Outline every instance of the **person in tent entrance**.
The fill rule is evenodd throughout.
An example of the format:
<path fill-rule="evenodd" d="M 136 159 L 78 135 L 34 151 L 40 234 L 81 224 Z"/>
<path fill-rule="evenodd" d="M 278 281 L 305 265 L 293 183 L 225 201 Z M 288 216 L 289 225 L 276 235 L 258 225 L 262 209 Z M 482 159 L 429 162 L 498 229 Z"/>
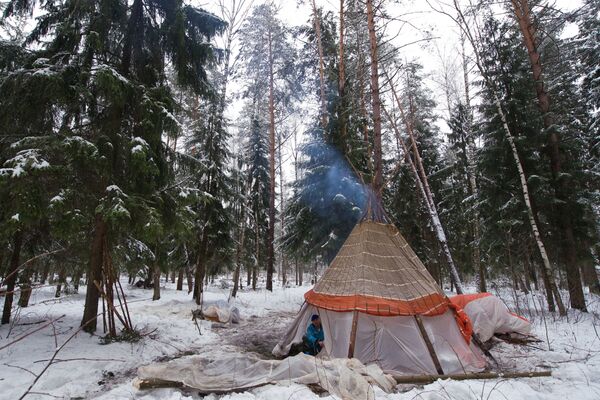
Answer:
<path fill-rule="evenodd" d="M 315 313 L 311 318 L 311 322 L 308 326 L 306 333 L 304 337 L 305 349 L 304 353 L 315 356 L 321 351 L 324 346 L 324 332 L 321 323 L 320 317 Z"/>

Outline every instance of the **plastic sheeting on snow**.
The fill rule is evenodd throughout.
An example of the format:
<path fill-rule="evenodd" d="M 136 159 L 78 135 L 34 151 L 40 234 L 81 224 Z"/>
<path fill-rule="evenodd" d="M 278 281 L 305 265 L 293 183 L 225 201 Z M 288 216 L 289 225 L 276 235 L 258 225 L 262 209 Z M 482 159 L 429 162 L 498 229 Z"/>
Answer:
<path fill-rule="evenodd" d="M 240 315 L 239 310 L 237 307 L 230 305 L 227 301 L 223 300 L 217 300 L 215 301 L 204 301 L 202 307 L 202 312 L 205 318 L 215 321 L 226 323 L 239 323 L 240 319 Z"/>
<path fill-rule="evenodd" d="M 436 374 L 437 371 L 413 316 L 400 316 L 386 317 L 359 313 L 354 354 L 363 364 L 377 364 L 383 371 L 399 374 Z M 424 326 L 433 345 L 444 372 L 448 374 L 481 371 L 485 366 L 485 360 L 479 350 L 465 341 L 456 323 L 452 311 L 448 310 L 444 314 L 422 318 Z M 342 358 L 348 355 L 353 312 L 338 312 L 321 309 L 305 303 L 298 316 L 281 341 L 273 350 L 273 355 L 284 356 L 288 354 L 292 344 L 301 342 L 312 314 L 319 314 L 325 334 L 325 348 L 319 355 Z"/>
<path fill-rule="evenodd" d="M 515 314 L 511 313 L 504 303 L 499 299 L 489 293 L 479 293 L 477 294 L 451 296 L 450 301 L 463 309 L 469 317 L 472 323 L 474 333 L 476 333 L 482 341 L 487 341 L 496 333 L 504 334 L 507 333 L 515 333 L 523 335 L 529 335 L 531 331 L 531 323 L 527 320 Z"/>
<path fill-rule="evenodd" d="M 323 359 L 301 354 L 282 360 L 263 360 L 251 354 L 224 355 L 222 351 L 213 353 L 213 357 L 195 356 L 178 359 L 165 363 L 158 363 L 140 367 L 137 374 L 140 379 L 156 379 L 183 383 L 185 387 L 196 389 L 204 393 L 220 393 L 255 387 L 267 384 L 317 384 L 330 393 L 345 399 L 374 399 L 373 383 L 377 385 L 387 392 L 391 392 L 396 384 L 393 378 L 384 374 L 380 368 L 375 365 L 365 366 L 356 359 Z"/>

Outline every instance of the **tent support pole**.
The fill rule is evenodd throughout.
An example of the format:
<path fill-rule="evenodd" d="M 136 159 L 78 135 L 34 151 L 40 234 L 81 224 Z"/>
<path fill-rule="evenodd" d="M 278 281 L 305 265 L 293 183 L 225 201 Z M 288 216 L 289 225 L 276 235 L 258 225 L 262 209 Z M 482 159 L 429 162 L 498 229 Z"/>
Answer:
<path fill-rule="evenodd" d="M 439 360 L 435 351 L 432 343 L 429 338 L 423 323 L 420 315 L 415 315 L 414 317 L 422 337 L 424 340 L 433 362 L 437 371 L 439 375 L 443 375 L 444 373 Z"/>
<path fill-rule="evenodd" d="M 353 316 L 352 323 L 348 353 L 348 358 L 352 358 L 354 357 L 354 353 L 356 336 L 358 317 L 358 311 L 354 311 Z"/>

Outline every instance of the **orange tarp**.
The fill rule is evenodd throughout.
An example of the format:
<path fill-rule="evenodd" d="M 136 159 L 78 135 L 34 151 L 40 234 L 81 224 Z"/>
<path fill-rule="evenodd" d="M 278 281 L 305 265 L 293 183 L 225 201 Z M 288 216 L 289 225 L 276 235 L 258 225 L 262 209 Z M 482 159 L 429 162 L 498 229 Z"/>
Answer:
<path fill-rule="evenodd" d="M 449 301 L 447 297 L 437 293 L 409 301 L 387 299 L 379 297 L 363 295 L 342 296 L 328 295 L 314 292 L 314 290 L 309 290 L 304 296 L 307 303 L 317 307 L 333 311 L 342 312 L 348 312 L 357 311 L 372 315 L 383 316 L 412 316 L 416 315 L 429 316 L 433 316 L 442 314 L 447 311 L 449 307 L 455 311 L 454 315 L 460 330 L 467 343 L 469 343 L 472 332 L 472 325 L 466 313 L 458 306 Z"/>
<path fill-rule="evenodd" d="M 472 301 L 490 296 L 493 294 L 486 292 L 481 293 L 467 294 L 453 296 L 449 298 L 452 304 L 462 309 L 464 309 L 468 303 L 472 302 Z M 529 322 L 527 319 L 515 313 L 510 312 L 510 314 L 523 320 Z"/>
<path fill-rule="evenodd" d="M 484 293 L 465 294 L 453 296 L 448 299 L 453 303 L 453 304 L 462 309 L 464 309 L 467 304 L 474 300 L 475 300 L 486 297 L 491 296 L 491 294 L 486 292 L 482 292 Z"/>

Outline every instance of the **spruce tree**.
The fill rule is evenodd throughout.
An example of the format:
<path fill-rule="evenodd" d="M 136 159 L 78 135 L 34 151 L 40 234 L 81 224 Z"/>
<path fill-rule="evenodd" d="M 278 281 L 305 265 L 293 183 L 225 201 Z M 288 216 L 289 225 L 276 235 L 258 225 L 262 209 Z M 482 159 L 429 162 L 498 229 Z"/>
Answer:
<path fill-rule="evenodd" d="M 0 120 L 9 131 L 22 132 L 22 136 L 34 136 L 35 140 L 21 140 L 18 151 L 53 150 L 47 163 L 60 169 L 64 186 L 57 189 L 72 192 L 69 207 L 78 210 L 87 223 L 91 245 L 85 308 L 82 323 L 86 331 L 93 332 L 96 328 L 97 309 L 100 292 L 96 284 L 102 282 L 102 274 L 115 244 L 121 239 L 124 226 L 144 226 L 159 210 L 160 191 L 167 187 L 172 174 L 162 136 L 167 132 L 180 129 L 173 115 L 175 102 L 166 78 L 165 66 L 168 62 L 174 69 L 177 83 L 201 94 L 207 94 L 207 74 L 204 67 L 215 59 L 210 39 L 224 29 L 224 23 L 215 16 L 194 7 L 183 5 L 183 1 L 136 0 L 130 5 L 125 1 L 101 1 L 83 2 L 68 0 L 60 3 L 44 3 L 45 11 L 26 40 L 32 49 L 19 71 L 3 81 L 0 90 Z M 5 11 L 5 16 L 26 15 L 31 12 L 34 3 L 29 1 L 11 1 Z"/>

